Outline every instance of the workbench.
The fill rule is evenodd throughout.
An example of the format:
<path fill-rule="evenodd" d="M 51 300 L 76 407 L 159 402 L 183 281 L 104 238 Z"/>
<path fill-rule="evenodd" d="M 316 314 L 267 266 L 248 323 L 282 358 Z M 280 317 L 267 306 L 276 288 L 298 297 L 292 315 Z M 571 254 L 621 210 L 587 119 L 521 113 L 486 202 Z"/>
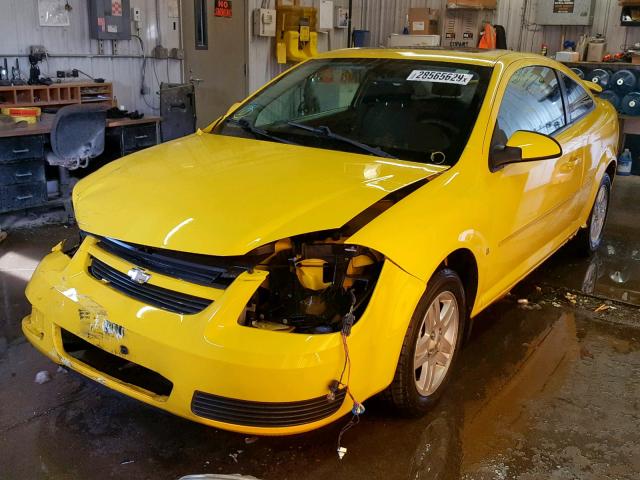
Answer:
<path fill-rule="evenodd" d="M 17 124 L 7 129 L 0 129 L 0 213 L 59 203 L 60 198 L 49 199 L 47 193 L 47 180 L 55 180 L 56 169 L 47 168 L 45 157 L 55 114 L 43 114 L 38 122 L 33 124 Z M 127 119 L 108 119 L 105 134 L 105 151 L 102 156 L 90 161 L 90 168 L 86 170 L 80 169 L 73 172 L 82 175 L 109 161 L 157 144 L 160 140 L 159 127 L 162 118 L 150 116 L 135 120 Z"/>

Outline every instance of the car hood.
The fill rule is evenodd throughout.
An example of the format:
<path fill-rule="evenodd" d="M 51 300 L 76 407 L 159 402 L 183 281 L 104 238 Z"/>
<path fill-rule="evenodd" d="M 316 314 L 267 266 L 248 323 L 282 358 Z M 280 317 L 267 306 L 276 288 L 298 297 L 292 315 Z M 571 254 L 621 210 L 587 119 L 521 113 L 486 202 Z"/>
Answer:
<path fill-rule="evenodd" d="M 76 217 L 80 228 L 91 233 L 133 243 L 179 251 L 222 256 L 243 254 L 258 246 L 293 235 L 340 227 L 369 206 L 393 191 L 441 172 L 445 167 L 408 162 L 356 154 L 197 132 L 193 135 L 139 152 L 111 163 L 78 183 L 73 194 Z"/>

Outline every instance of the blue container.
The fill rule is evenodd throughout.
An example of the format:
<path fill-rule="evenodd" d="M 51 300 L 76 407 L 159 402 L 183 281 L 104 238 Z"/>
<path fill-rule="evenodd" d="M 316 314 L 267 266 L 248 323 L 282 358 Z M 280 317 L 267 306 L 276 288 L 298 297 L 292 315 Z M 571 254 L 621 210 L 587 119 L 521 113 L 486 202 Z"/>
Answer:
<path fill-rule="evenodd" d="M 611 75 L 610 71 L 603 69 L 599 68 L 592 70 L 587 79 L 599 85 L 605 90 L 609 85 Z"/>
<path fill-rule="evenodd" d="M 623 176 L 627 176 L 631 174 L 632 166 L 632 157 L 631 153 L 629 149 L 625 149 L 623 153 L 620 157 L 618 163 L 617 170 L 617 174 Z"/>
<path fill-rule="evenodd" d="M 622 100 L 621 105 L 621 111 L 626 114 L 632 116 L 640 116 L 640 92 L 631 92 L 625 96 Z"/>
<path fill-rule="evenodd" d="M 620 110 L 621 104 L 621 98 L 615 91 L 611 90 L 606 90 L 598 94 L 599 98 L 603 99 L 609 102 L 613 105 L 616 110 Z"/>
<path fill-rule="evenodd" d="M 623 96 L 635 90 L 638 83 L 636 75 L 630 70 L 623 69 L 616 72 L 612 75 L 609 83 L 611 88 Z"/>
<path fill-rule="evenodd" d="M 370 47 L 370 30 L 354 30 L 352 33 L 352 45 L 355 47 Z"/>

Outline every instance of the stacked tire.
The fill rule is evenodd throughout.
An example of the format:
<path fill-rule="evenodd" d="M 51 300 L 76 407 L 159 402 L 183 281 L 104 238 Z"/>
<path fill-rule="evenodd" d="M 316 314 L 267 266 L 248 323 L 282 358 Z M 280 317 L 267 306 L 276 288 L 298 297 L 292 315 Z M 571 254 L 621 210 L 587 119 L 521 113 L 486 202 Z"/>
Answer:
<path fill-rule="evenodd" d="M 599 97 L 611 103 L 618 112 L 632 116 L 640 116 L 640 70 L 622 69 L 615 71 L 602 68 L 596 68 L 590 71 L 586 71 L 580 68 L 571 68 L 580 77 L 597 84 L 603 88 L 603 92 L 599 93 Z"/>

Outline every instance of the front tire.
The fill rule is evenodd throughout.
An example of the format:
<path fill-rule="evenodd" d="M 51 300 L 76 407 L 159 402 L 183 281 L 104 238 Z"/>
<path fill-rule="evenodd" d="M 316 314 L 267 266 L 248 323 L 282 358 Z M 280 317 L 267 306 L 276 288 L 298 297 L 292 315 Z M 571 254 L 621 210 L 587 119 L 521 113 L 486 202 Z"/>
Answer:
<path fill-rule="evenodd" d="M 435 273 L 429 282 L 425 293 L 419 302 L 406 332 L 394 378 L 391 384 L 385 392 L 385 396 L 399 412 L 411 415 L 421 415 L 435 404 L 445 388 L 461 347 L 466 322 L 467 312 L 463 285 L 459 277 L 453 270 L 445 268 Z"/>
<path fill-rule="evenodd" d="M 609 175 L 605 173 L 602 179 L 591 210 L 587 224 L 587 228 L 581 229 L 578 233 L 575 240 L 575 246 L 579 253 L 586 256 L 593 254 L 601 246 L 610 201 L 611 181 Z"/>

